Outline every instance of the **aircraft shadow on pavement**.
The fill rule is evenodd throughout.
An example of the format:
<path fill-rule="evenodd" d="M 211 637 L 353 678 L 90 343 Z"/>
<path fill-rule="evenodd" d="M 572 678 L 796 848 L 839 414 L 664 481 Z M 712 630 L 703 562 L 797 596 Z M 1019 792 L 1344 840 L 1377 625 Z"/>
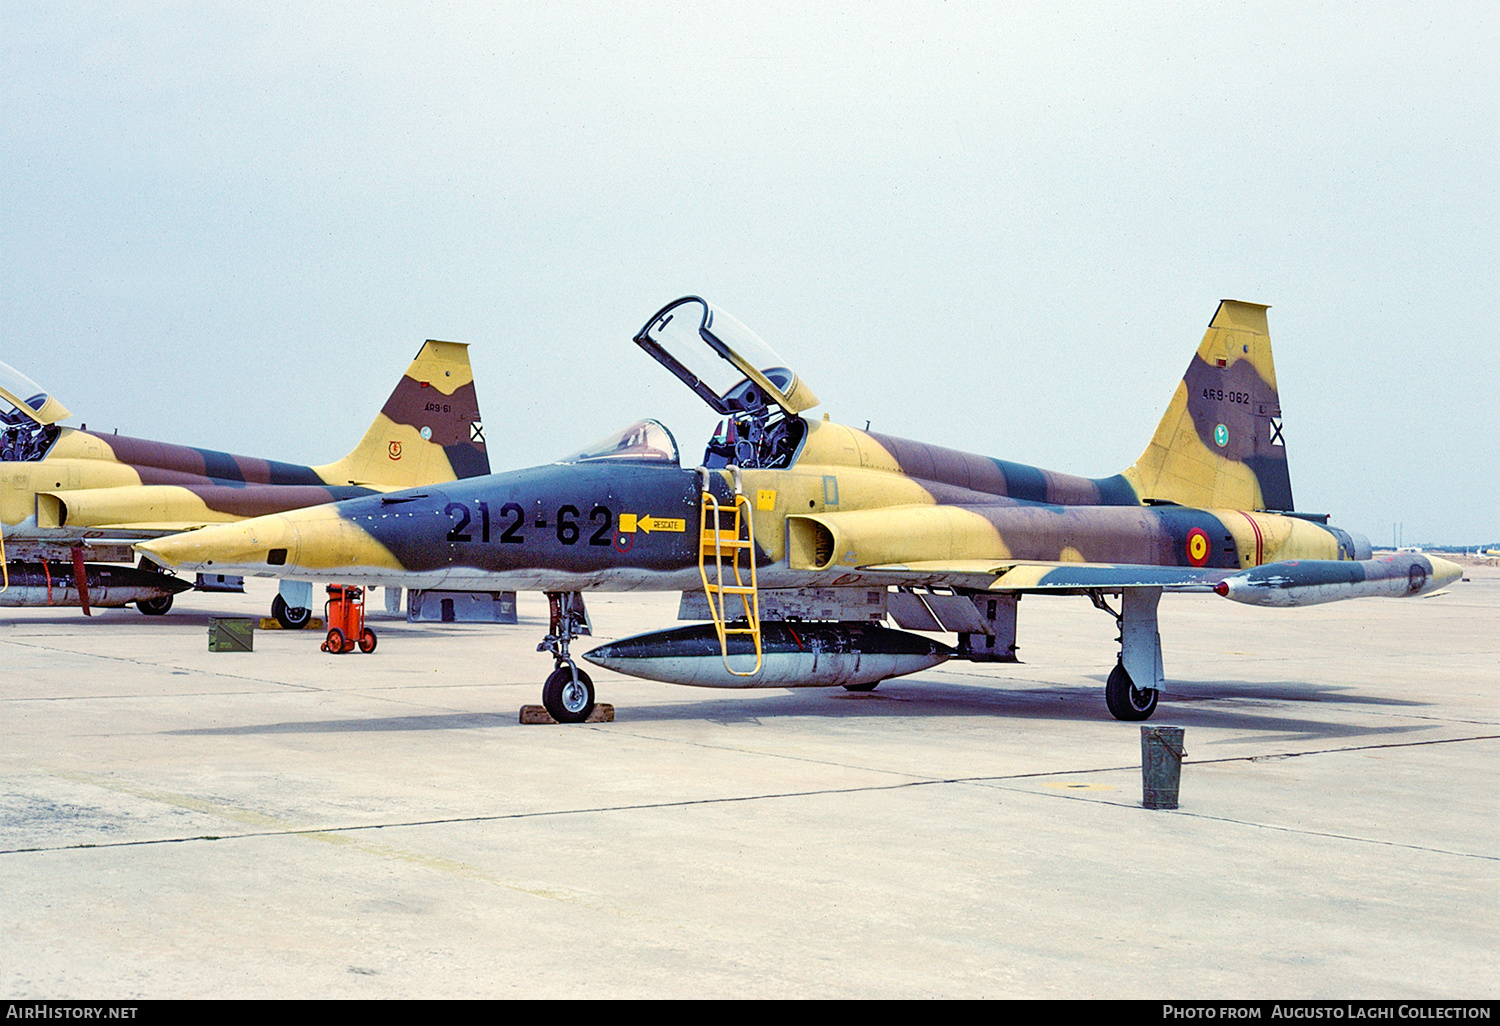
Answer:
<path fill-rule="evenodd" d="M 836 689 L 769 690 L 752 700 L 726 700 L 707 695 L 701 700 L 617 707 L 617 722 L 640 722 L 697 719 L 725 724 L 792 716 L 843 719 L 887 717 L 982 717 L 1005 721 L 1092 722 L 1111 724 L 1122 730 L 1133 730 L 1136 724 L 1117 722 L 1105 709 L 1100 686 L 1011 688 L 953 685 L 912 680 L 882 683 L 877 692 L 851 693 Z M 1272 733 L 1289 739 L 1348 738 L 1397 735 L 1430 729 L 1430 725 L 1383 722 L 1377 725 L 1339 723 L 1335 709 L 1393 705 L 1419 707 L 1426 704 L 1366 696 L 1331 686 L 1294 681 L 1272 687 L 1263 683 L 1218 682 L 1211 685 L 1189 685 L 1165 692 L 1152 723 Z M 1267 707 L 1264 702 L 1316 704 L 1329 709 L 1327 719 L 1293 715 L 1285 708 Z"/>
<path fill-rule="evenodd" d="M 848 721 L 888 718 L 988 718 L 999 724 L 1031 721 L 1107 723 L 1120 730 L 1132 730 L 1136 724 L 1116 722 L 1105 709 L 1097 685 L 1010 688 L 909 681 L 883 683 L 877 692 L 853 693 L 837 689 L 769 689 L 720 697 L 710 690 L 681 701 L 616 704 L 616 722 L 623 724 L 697 720 L 718 725 L 759 724 L 782 718 L 808 717 Z M 1359 710 L 1364 707 L 1423 706 L 1421 702 L 1365 696 L 1335 686 L 1298 682 L 1279 684 L 1231 681 L 1189 685 L 1166 693 L 1152 723 L 1269 734 L 1275 739 L 1300 741 L 1389 737 L 1430 730 L 1432 725 L 1385 721 L 1375 725 L 1339 723 L 1337 709 Z M 267 723 L 185 729 L 167 732 L 174 735 L 212 736 L 466 730 L 519 727 L 517 714 L 508 710 L 494 713 L 450 713 Z M 1285 707 L 1265 706 L 1265 702 L 1321 705 L 1331 713 L 1327 718 L 1293 715 Z M 608 701 L 609 679 L 602 680 L 601 700 Z"/>
<path fill-rule="evenodd" d="M 485 729 L 516 724 L 518 718 L 513 714 L 469 713 L 375 717 L 310 721 L 285 721 L 274 723 L 174 730 L 162 733 L 175 736 L 215 736 L 410 731 Z"/>

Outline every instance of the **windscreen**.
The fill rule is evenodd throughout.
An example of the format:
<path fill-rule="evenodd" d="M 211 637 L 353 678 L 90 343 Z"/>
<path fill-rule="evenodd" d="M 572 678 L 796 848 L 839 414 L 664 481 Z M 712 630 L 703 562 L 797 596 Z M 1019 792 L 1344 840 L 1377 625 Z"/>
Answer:
<path fill-rule="evenodd" d="M 611 461 L 679 465 L 678 449 L 671 433 L 659 422 L 648 419 L 639 421 L 586 447 L 582 450 L 558 461 L 564 463 Z"/>

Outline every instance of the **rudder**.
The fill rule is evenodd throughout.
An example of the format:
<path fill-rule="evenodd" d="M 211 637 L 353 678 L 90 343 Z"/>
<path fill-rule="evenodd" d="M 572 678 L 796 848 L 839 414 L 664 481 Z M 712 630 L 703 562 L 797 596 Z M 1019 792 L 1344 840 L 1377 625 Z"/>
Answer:
<path fill-rule="evenodd" d="M 1223 299 L 1148 448 L 1125 474 L 1140 498 L 1197 507 L 1292 511 L 1293 503 L 1265 305 Z"/>
<path fill-rule="evenodd" d="M 425 342 L 357 447 L 338 462 L 313 468 L 327 483 L 401 488 L 414 487 L 489 474 L 490 469 L 466 343 L 429 340 Z"/>

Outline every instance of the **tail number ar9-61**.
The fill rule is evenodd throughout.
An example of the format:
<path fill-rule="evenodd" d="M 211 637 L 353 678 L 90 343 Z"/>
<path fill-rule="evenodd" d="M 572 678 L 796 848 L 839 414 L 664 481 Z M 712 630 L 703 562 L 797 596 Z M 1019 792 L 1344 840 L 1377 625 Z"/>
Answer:
<path fill-rule="evenodd" d="M 499 527 L 503 528 L 498 537 L 499 543 L 524 544 L 526 539 L 522 531 L 525 524 L 525 511 L 520 504 L 512 502 L 503 505 L 498 512 Z M 575 505 L 563 505 L 558 509 L 555 521 L 555 534 L 559 544 L 572 545 L 579 543 L 585 525 L 580 522 L 581 512 Z M 471 542 L 476 539 L 470 529 L 473 522 L 471 511 L 465 503 L 450 502 L 444 508 L 444 513 L 455 521 L 446 537 L 448 541 L 458 543 Z M 588 523 L 598 526 L 589 536 L 587 544 L 595 546 L 611 545 L 614 515 L 608 507 L 596 504 L 589 513 Z M 475 505 L 479 514 L 479 542 L 491 542 L 491 514 L 488 502 L 477 501 Z M 534 522 L 535 528 L 544 529 L 548 526 L 546 519 L 539 515 Z"/>

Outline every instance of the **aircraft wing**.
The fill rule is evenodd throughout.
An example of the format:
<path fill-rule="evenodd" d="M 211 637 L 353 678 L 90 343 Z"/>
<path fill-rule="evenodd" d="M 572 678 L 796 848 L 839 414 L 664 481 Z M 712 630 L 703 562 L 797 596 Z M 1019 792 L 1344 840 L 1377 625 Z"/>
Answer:
<path fill-rule="evenodd" d="M 1462 576 L 1462 567 L 1438 557 L 1415 554 L 1393 554 L 1365 560 L 1285 560 L 1237 570 L 1165 566 L 1024 561 L 945 560 L 863 567 L 913 586 L 943 586 L 979 591 L 1025 593 L 1128 592 L 1137 589 L 1159 589 L 1172 592 L 1212 592 L 1240 603 L 1268 606 L 1302 606 L 1362 597 L 1406 597 L 1432 594 Z"/>
<path fill-rule="evenodd" d="M 113 544 L 132 545 L 137 542 L 175 534 L 179 534 L 225 523 L 217 520 L 199 520 L 195 521 L 145 521 L 129 523 L 115 523 L 74 529 L 72 537 L 89 544 Z M 69 537 L 66 531 L 58 532 L 60 537 Z"/>
<path fill-rule="evenodd" d="M 943 586 L 973 590 L 1012 592 L 1056 593 L 1092 590 L 1115 591 L 1128 588 L 1158 588 L 1178 592 L 1206 592 L 1237 571 L 1224 569 L 1126 564 L 963 559 L 959 560 L 938 560 L 867 566 L 859 569 L 908 579 L 912 586 Z"/>

